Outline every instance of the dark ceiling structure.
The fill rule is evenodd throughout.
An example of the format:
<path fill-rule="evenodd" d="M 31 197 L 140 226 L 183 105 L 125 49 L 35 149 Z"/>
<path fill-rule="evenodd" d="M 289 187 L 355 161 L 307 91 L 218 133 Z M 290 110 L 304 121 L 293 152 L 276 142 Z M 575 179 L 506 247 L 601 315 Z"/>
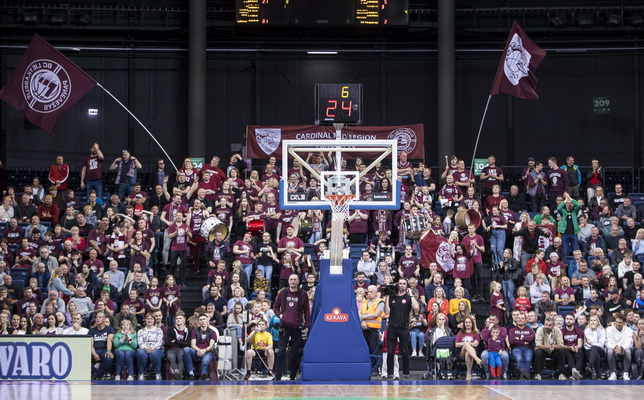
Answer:
<path fill-rule="evenodd" d="M 187 48 L 189 0 L 116 0 L 74 1 L 31 0 L 23 1 L 5 0 L 0 8 L 0 38 L 5 46 L 26 44 L 34 31 L 48 35 L 55 44 L 75 43 L 79 46 L 89 46 L 123 48 L 159 48 L 178 49 Z M 455 0 L 456 41 L 457 49 L 498 48 L 505 40 L 512 21 L 517 20 L 531 37 L 542 45 L 554 48 L 584 47 L 589 48 L 615 47 L 639 49 L 644 31 L 644 1 L 524 0 Z M 437 0 L 408 0 L 409 25 L 392 27 L 324 26 L 248 26 L 236 24 L 236 7 L 239 0 L 206 0 L 209 47 L 237 49 L 286 49 L 300 46 L 362 50 L 381 48 L 406 50 L 435 48 L 437 20 Z"/>

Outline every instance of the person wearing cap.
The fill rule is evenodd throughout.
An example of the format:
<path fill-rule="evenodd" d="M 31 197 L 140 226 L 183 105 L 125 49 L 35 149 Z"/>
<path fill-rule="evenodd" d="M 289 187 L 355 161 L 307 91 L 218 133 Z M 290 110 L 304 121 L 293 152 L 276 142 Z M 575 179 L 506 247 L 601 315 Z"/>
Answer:
<path fill-rule="evenodd" d="M 117 170 L 115 182 L 119 187 L 118 191 L 120 200 L 125 200 L 126 195 L 132 193 L 134 189 L 134 185 L 137 180 L 137 171 L 142 168 L 142 166 L 138 159 L 132 156 L 128 150 L 122 150 L 122 157 L 117 157 L 110 166 L 111 171 Z"/>
<path fill-rule="evenodd" d="M 605 302 L 604 307 L 604 314 L 605 318 L 610 318 L 613 314 L 621 312 L 628 307 L 625 301 L 621 299 L 621 295 L 618 289 L 614 288 L 608 292 L 609 296 L 609 300 Z"/>
<path fill-rule="evenodd" d="M 126 203 L 128 204 L 132 204 L 135 199 L 138 198 L 144 198 L 143 202 L 144 204 L 147 200 L 147 194 L 146 192 L 141 190 L 142 189 L 141 184 L 140 182 L 135 182 L 133 188 L 133 192 L 129 194 L 127 198 L 126 199 Z"/>
<path fill-rule="evenodd" d="M 60 211 L 57 206 L 53 202 L 53 196 L 50 194 L 46 194 L 44 198 L 43 204 L 40 205 L 37 210 L 37 214 L 41 221 L 50 222 L 52 227 L 58 225 Z"/>

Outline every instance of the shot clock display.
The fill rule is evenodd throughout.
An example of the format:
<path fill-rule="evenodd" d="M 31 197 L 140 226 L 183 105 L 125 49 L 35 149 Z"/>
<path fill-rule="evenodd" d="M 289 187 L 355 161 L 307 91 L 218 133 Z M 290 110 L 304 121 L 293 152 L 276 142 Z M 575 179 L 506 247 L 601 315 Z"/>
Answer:
<path fill-rule="evenodd" d="M 340 123 L 360 125 L 363 119 L 362 112 L 362 84 L 316 84 L 315 89 L 315 94 L 316 114 L 315 123 L 322 125 L 330 125 L 334 123 Z"/>

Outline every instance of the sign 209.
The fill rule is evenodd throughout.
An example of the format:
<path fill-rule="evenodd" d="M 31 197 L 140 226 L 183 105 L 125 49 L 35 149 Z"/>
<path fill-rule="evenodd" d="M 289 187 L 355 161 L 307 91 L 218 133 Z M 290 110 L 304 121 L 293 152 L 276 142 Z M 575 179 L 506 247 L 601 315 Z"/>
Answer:
<path fill-rule="evenodd" d="M 596 114 L 610 114 L 611 110 L 611 101 L 607 98 L 609 97 L 593 97 L 593 113 Z"/>

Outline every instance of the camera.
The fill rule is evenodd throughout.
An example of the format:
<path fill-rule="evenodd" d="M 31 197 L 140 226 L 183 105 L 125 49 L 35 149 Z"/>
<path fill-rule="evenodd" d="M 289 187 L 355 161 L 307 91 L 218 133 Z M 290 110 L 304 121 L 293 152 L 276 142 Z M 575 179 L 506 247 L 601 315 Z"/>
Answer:
<path fill-rule="evenodd" d="M 382 292 L 383 296 L 388 296 L 392 294 L 390 293 L 395 293 L 398 287 L 398 284 L 396 283 L 391 283 L 382 286 Z"/>

